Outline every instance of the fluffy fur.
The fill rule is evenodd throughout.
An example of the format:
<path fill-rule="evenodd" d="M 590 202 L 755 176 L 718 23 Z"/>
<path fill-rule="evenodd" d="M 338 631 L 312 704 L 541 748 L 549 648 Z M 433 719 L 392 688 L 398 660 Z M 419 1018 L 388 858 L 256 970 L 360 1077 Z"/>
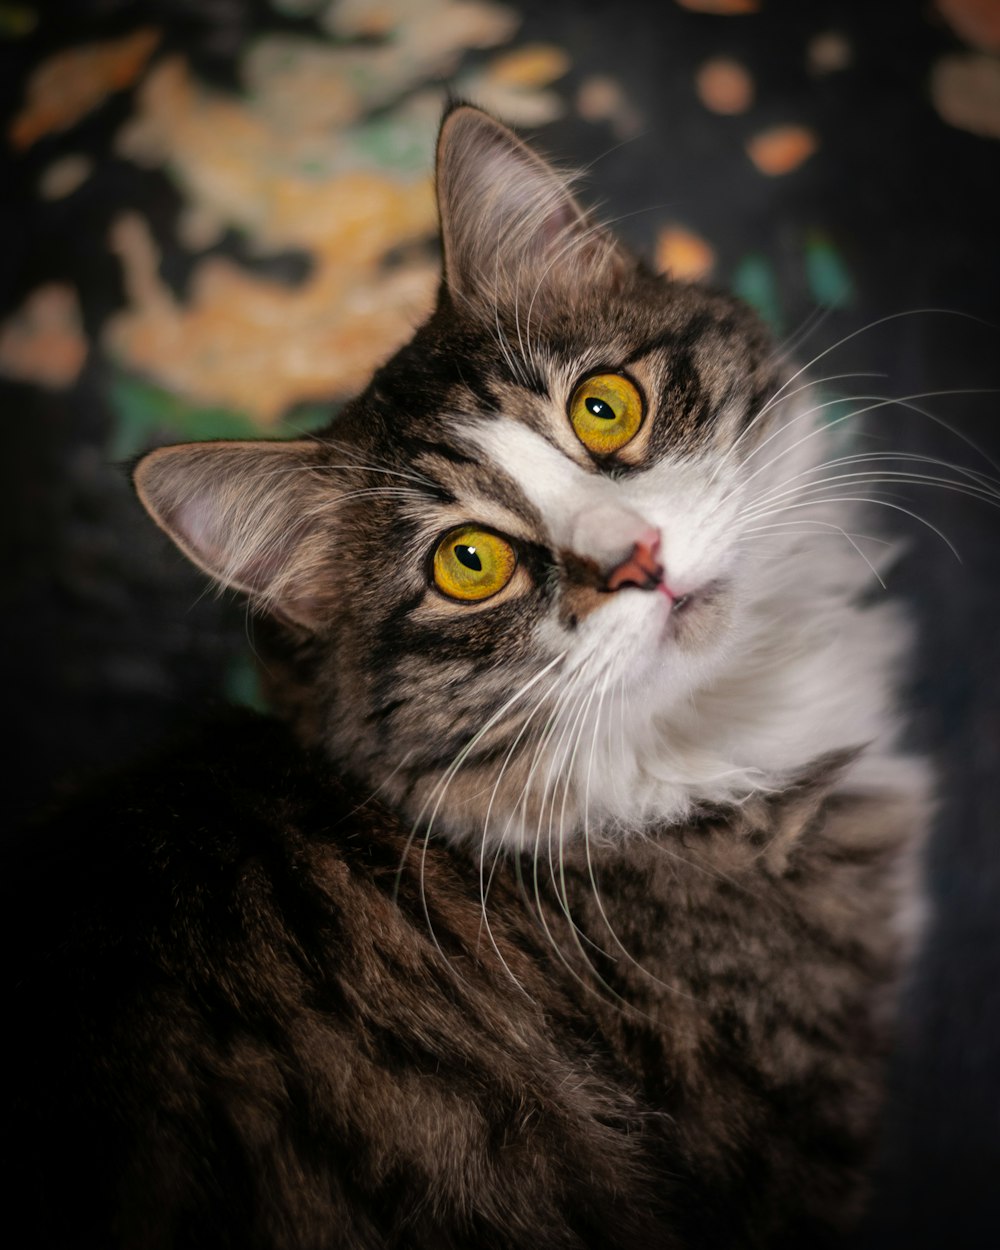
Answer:
<path fill-rule="evenodd" d="M 152 516 L 199 566 L 283 622 L 297 642 L 298 681 L 283 690 L 308 751 L 295 751 L 278 729 L 249 725 L 183 753 L 64 818 L 49 836 L 88 851 L 57 888 L 58 995 L 26 991 L 37 1027 L 31 1052 L 48 1057 L 58 1018 L 72 1019 L 72 1133 L 106 1142 L 86 1201 L 88 1237 L 125 1246 L 817 1246 L 858 1209 L 893 998 L 917 911 L 914 857 L 927 816 L 924 768 L 899 750 L 892 689 L 906 634 L 891 604 L 871 601 L 872 570 L 853 535 L 853 508 L 825 485 L 836 449 L 821 406 L 738 301 L 650 276 L 580 210 L 563 179 L 498 123 L 464 105 L 445 117 L 437 156 L 445 273 L 436 312 L 324 435 L 290 444 L 209 444 L 160 449 L 137 466 L 136 489 Z M 483 602 L 454 602 L 434 587 L 430 561 L 443 533 L 470 521 L 506 536 L 518 556 L 510 583 Z M 588 452 L 566 416 L 575 386 L 591 372 L 626 373 L 644 398 L 638 434 L 610 458 Z M 647 547 L 663 569 L 643 585 L 611 576 Z M 55 1125 L 65 1088 L 42 1099 Z"/>

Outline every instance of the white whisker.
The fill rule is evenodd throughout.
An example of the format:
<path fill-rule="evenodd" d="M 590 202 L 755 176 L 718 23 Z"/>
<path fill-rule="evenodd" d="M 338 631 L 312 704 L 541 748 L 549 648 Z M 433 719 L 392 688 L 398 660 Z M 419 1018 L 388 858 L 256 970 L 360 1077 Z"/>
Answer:
<path fill-rule="evenodd" d="M 940 529 L 914 511 L 898 504 L 871 496 L 833 496 L 822 500 L 826 503 L 847 503 L 872 504 L 894 510 L 910 517 L 932 531 L 948 548 L 957 560 L 961 563 L 961 557 L 953 544 Z M 779 515 L 787 511 L 815 506 L 815 502 L 802 502 L 798 503 L 785 504 L 778 508 L 761 511 L 758 515 L 762 517 Z"/>

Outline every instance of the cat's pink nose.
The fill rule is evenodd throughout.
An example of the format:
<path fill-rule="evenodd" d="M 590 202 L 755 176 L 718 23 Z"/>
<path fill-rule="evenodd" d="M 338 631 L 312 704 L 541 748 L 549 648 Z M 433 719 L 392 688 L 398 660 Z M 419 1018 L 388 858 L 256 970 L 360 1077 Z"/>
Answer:
<path fill-rule="evenodd" d="M 645 590 L 653 590 L 663 584 L 663 568 L 658 558 L 660 543 L 660 536 L 656 530 L 650 530 L 634 543 L 628 557 L 609 572 L 605 580 L 605 590 L 614 591 L 627 587 L 634 587 Z"/>

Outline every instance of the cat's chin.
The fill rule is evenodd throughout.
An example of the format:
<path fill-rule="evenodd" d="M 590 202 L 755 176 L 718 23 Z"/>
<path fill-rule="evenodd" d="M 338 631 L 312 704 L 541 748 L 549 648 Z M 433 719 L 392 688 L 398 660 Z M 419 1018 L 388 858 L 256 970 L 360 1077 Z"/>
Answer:
<path fill-rule="evenodd" d="M 621 688 L 630 708 L 629 721 L 644 708 L 648 717 L 669 718 L 671 709 L 696 697 L 698 691 L 712 684 L 727 653 L 727 642 L 733 630 L 733 597 L 728 579 L 717 578 L 673 594 L 658 592 L 654 595 L 635 593 L 633 604 L 623 603 L 617 620 L 605 623 L 606 632 L 630 641 L 621 647 Z"/>

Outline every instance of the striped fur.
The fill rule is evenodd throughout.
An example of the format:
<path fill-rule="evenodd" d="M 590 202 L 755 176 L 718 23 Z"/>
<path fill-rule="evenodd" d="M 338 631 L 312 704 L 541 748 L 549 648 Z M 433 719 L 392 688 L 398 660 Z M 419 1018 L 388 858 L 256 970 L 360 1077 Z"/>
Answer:
<path fill-rule="evenodd" d="M 855 506 L 816 488 L 835 449 L 821 406 L 748 309 L 730 297 L 652 276 L 580 210 L 564 179 L 486 115 L 461 105 L 446 115 L 437 158 L 445 269 L 435 312 L 325 432 L 290 444 L 222 443 L 159 449 L 137 466 L 136 488 L 152 516 L 199 566 L 284 623 L 297 646 L 278 693 L 314 754 L 306 772 L 240 779 L 284 838 L 306 839 L 294 871 L 269 867 L 236 960 L 259 966 L 255 985 L 282 984 L 284 899 L 307 887 L 309 923 L 294 942 L 305 1024 L 319 1040 L 300 1056 L 278 1028 L 283 1081 L 240 1068 L 249 1101 L 287 1122 L 288 1081 L 301 1081 L 315 1121 L 307 1147 L 270 1128 L 262 1152 L 271 1232 L 240 1244 L 304 1246 L 612 1245 L 707 1246 L 817 1246 L 859 1209 L 897 983 L 921 915 L 915 863 L 928 811 L 926 768 L 900 750 L 893 690 L 908 638 L 896 607 L 868 594 L 874 573 L 852 539 Z M 492 599 L 451 601 L 432 584 L 432 555 L 443 533 L 470 521 L 506 536 L 518 554 L 515 575 Z M 612 457 L 593 456 L 574 434 L 567 410 L 576 384 L 592 372 L 626 373 L 645 400 L 645 419 L 636 437 Z M 663 579 L 609 590 L 610 576 L 652 532 Z M 224 808 L 228 763 L 172 800 L 170 828 L 187 827 L 200 785 Z M 220 1024 L 208 1009 L 188 1047 L 217 1047 Z M 131 1245 L 150 1245 L 149 1210 L 139 1203 Z M 197 912 L 198 949 L 212 949 L 211 922 Z M 260 1126 L 251 1116 L 233 1130 L 244 1147 Z M 130 1193 L 150 1182 L 140 1155 Z M 280 992 L 283 1021 L 301 1010 Z M 258 923 L 272 946 L 254 948 Z"/>
<path fill-rule="evenodd" d="M 821 467 L 832 451 L 821 408 L 798 384 L 751 313 L 729 298 L 650 277 L 584 218 L 559 179 L 505 131 L 467 108 L 445 121 L 439 165 L 447 276 L 435 314 L 326 433 L 311 444 L 191 446 L 155 452 L 137 470 L 139 492 L 153 514 L 203 568 L 316 635 L 321 672 L 307 714 L 334 756 L 418 821 L 475 842 L 529 844 L 553 821 L 560 840 L 681 820 L 702 805 L 776 792 L 812 758 L 865 745 L 858 774 L 910 787 L 920 770 L 896 752 L 891 685 L 906 634 L 892 604 L 859 605 L 873 573 L 851 542 L 852 505 L 819 500 L 790 514 L 799 523 L 755 537 L 753 521 Z M 428 582 L 429 557 L 442 532 L 471 520 L 510 536 L 519 553 L 519 573 L 499 596 L 475 605 L 450 603 Z M 575 383 L 594 370 L 626 371 L 646 396 L 647 414 L 638 436 L 609 461 L 595 459 L 576 438 L 565 413 Z M 666 597 L 630 589 L 612 596 L 581 586 L 578 569 L 610 567 L 651 524 L 659 531 L 666 577 L 689 600 L 682 611 L 669 611 Z"/>

